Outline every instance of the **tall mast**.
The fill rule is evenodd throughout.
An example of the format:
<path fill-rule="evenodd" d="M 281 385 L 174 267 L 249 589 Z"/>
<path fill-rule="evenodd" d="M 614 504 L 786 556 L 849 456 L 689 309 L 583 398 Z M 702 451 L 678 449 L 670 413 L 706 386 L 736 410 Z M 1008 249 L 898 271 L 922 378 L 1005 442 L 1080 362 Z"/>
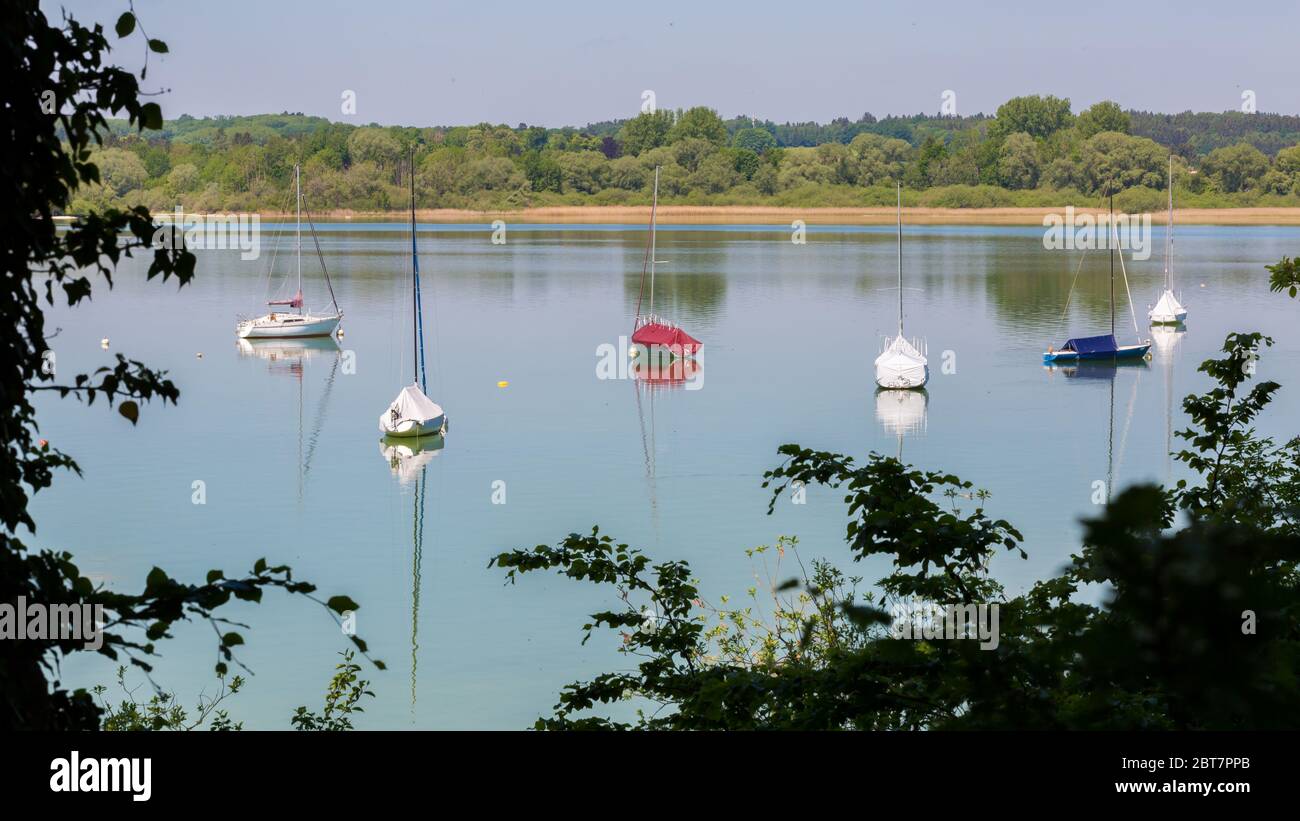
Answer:
<path fill-rule="evenodd" d="M 657 203 L 657 199 L 659 183 L 660 167 L 656 165 L 655 173 L 650 232 L 651 247 L 650 252 L 650 314 L 654 316 L 654 291 L 655 271 Z"/>
<path fill-rule="evenodd" d="M 420 322 L 419 309 L 416 304 L 420 297 L 420 257 L 415 250 L 415 148 L 411 148 L 411 213 L 411 368 L 416 375 L 412 382 L 420 383 L 420 336 L 416 332 L 416 325 Z"/>
<path fill-rule="evenodd" d="M 302 290 L 301 242 L 301 204 L 300 165 L 294 165 L 296 196 L 295 204 L 296 208 L 296 243 L 298 294 L 301 298 Z M 301 303 L 298 308 L 300 314 L 304 311 Z"/>
<path fill-rule="evenodd" d="M 902 250 L 901 207 L 901 183 L 896 183 L 897 204 L 896 208 L 897 218 L 897 245 L 898 267 L 898 337 L 903 337 L 903 309 Z"/>
<path fill-rule="evenodd" d="M 419 302 L 419 280 L 418 257 L 416 235 L 416 211 L 414 162 L 413 158 L 414 148 L 410 149 L 410 206 L 411 228 L 411 254 L 413 270 L 412 314 L 413 368 L 414 377 L 413 381 L 419 385 L 421 360 Z"/>
<path fill-rule="evenodd" d="M 1169 157 L 1168 186 L 1168 214 L 1165 243 L 1165 288 L 1167 292 L 1170 287 L 1170 273 L 1172 256 L 1173 230 L 1172 185 L 1172 153 Z"/>
<path fill-rule="evenodd" d="M 1115 245 L 1118 239 L 1117 232 L 1115 226 L 1113 212 L 1113 194 L 1111 194 L 1109 201 L 1109 221 L 1110 237 L 1108 244 L 1110 247 L 1110 298 L 1111 332 L 1112 338 L 1115 333 L 1115 311 L 1114 288 L 1114 269 Z"/>

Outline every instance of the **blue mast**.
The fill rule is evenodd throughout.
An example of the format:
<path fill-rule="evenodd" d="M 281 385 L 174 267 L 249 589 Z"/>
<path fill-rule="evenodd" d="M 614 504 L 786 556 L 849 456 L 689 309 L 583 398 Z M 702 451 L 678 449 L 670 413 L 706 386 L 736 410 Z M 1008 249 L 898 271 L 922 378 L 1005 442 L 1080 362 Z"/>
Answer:
<path fill-rule="evenodd" d="M 427 396 L 427 383 L 424 353 L 424 344 L 422 326 L 422 315 L 421 294 L 416 236 L 414 145 L 410 152 L 411 225 L 411 235 L 413 274 L 413 286 L 414 294 L 413 303 L 416 337 L 416 355 L 413 359 L 413 367 L 419 367 L 415 378 Z"/>

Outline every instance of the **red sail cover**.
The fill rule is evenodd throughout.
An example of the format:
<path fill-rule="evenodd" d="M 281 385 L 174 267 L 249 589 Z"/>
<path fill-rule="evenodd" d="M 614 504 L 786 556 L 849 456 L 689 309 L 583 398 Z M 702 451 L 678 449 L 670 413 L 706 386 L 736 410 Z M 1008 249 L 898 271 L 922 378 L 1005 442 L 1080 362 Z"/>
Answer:
<path fill-rule="evenodd" d="M 294 308 L 301 308 L 303 304 L 303 299 L 302 292 L 298 291 L 294 298 L 290 300 L 283 300 L 269 301 L 267 305 L 288 305 Z"/>
<path fill-rule="evenodd" d="M 701 343 L 679 328 L 672 327 L 656 322 L 652 322 L 644 325 L 635 331 L 632 337 L 632 343 L 649 348 L 658 347 L 674 353 L 693 355 L 702 347 Z"/>

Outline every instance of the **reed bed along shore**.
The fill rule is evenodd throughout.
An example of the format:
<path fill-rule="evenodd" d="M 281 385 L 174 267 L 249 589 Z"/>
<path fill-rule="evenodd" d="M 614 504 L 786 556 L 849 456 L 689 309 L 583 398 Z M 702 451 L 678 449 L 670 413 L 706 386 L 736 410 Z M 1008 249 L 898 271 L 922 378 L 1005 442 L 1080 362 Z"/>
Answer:
<path fill-rule="evenodd" d="M 895 210 L 891 207 L 860 207 L 810 208 L 763 206 L 700 206 L 670 205 L 658 207 L 660 224 L 735 224 L 788 225 L 799 219 L 810 225 L 879 225 L 895 223 Z M 489 223 L 498 219 L 511 223 L 600 224 L 639 224 L 649 222 L 649 206 L 551 206 L 517 210 L 417 209 L 417 219 L 423 222 L 446 223 Z M 1063 214 L 1064 208 L 1038 207 L 954 208 L 904 207 L 904 221 L 909 224 L 952 225 L 1041 225 L 1048 214 Z M 1175 209 L 1175 222 L 1185 225 L 1300 225 L 1300 207 L 1243 207 L 1203 209 Z M 409 211 L 366 211 L 335 210 L 312 214 L 314 219 L 363 222 L 374 221 L 392 222 L 409 220 Z M 261 212 L 260 217 L 267 220 L 293 219 L 293 213 Z M 1075 214 L 1104 214 L 1106 209 L 1075 207 Z M 1152 223 L 1163 224 L 1167 216 L 1164 211 L 1152 211 Z"/>

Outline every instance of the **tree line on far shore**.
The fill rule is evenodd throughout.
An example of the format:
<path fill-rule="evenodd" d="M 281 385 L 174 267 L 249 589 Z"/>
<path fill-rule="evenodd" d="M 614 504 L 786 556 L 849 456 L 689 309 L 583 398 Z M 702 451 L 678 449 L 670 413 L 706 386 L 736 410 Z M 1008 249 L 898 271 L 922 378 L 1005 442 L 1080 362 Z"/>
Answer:
<path fill-rule="evenodd" d="M 280 211 L 290 207 L 293 165 L 301 162 L 307 202 L 315 210 L 386 211 L 407 206 L 407 152 L 414 146 L 420 208 L 513 209 L 551 205 L 619 205 L 648 203 L 655 166 L 661 167 L 661 200 L 693 205 L 860 206 L 892 204 L 895 181 L 903 183 L 907 205 L 965 207 L 1095 205 L 1111 192 L 1127 212 L 1162 208 L 1170 155 L 1180 207 L 1300 206 L 1300 117 L 1247 113 L 1163 115 L 1126 111 L 1114 102 L 1100 102 L 1075 115 L 1067 98 L 1029 96 L 1010 99 L 991 117 L 894 117 L 783 125 L 741 117 L 726 121 L 708 107 L 647 112 L 629 120 L 594 124 L 582 129 L 482 124 L 450 127 L 355 126 L 297 114 L 197 119 L 185 116 L 143 133 L 113 122 L 95 156 L 102 180 L 80 192 L 68 209 L 76 214 L 114 206 L 143 204 L 157 211 Z"/>

